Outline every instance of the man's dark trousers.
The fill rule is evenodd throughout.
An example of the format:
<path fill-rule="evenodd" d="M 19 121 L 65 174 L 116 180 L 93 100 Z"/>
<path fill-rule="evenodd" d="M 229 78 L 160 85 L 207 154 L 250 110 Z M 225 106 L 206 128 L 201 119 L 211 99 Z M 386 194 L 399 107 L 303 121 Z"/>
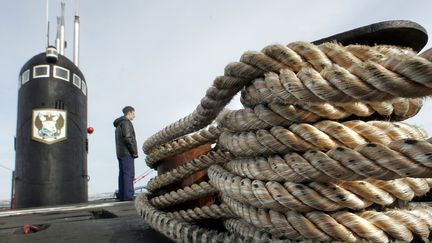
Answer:
<path fill-rule="evenodd" d="M 119 162 L 119 174 L 118 181 L 119 187 L 118 196 L 121 201 L 129 200 L 133 200 L 134 193 L 134 189 L 133 182 L 135 174 L 134 171 L 134 159 L 130 156 L 123 156 L 125 157 L 118 158 Z"/>

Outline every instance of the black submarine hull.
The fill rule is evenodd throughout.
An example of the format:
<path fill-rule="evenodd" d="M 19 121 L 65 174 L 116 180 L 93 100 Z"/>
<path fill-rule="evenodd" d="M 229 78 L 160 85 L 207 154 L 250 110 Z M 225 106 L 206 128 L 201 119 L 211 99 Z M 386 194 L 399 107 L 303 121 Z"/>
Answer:
<path fill-rule="evenodd" d="M 82 73 L 70 60 L 63 56 L 59 55 L 57 60 L 48 62 L 45 53 L 40 53 L 29 60 L 20 71 L 18 98 L 18 111 L 16 141 L 15 194 L 15 208 L 21 208 L 76 203 L 87 202 L 88 198 L 87 186 L 88 182 L 87 159 L 88 142 L 87 137 L 87 87 Z"/>

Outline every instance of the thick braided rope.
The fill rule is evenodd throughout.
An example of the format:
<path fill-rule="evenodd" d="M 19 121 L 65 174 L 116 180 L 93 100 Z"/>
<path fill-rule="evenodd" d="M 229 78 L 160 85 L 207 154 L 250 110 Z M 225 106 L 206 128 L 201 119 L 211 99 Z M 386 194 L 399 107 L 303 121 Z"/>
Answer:
<path fill-rule="evenodd" d="M 396 82 L 396 88 L 408 88 L 403 85 L 418 88 L 422 88 L 420 92 L 414 92 L 412 90 L 401 96 L 404 97 L 417 97 L 427 95 L 431 93 L 429 88 L 430 76 L 430 63 L 421 58 L 418 58 L 413 54 L 407 51 L 391 47 L 378 47 L 371 50 L 367 53 L 364 51 L 365 47 L 353 46 L 349 50 L 361 50 L 359 54 L 353 55 L 361 61 L 359 64 L 356 59 L 352 59 L 342 56 L 341 60 L 346 63 L 342 64 L 333 60 L 332 56 L 327 57 L 312 49 L 305 48 L 301 43 L 297 45 L 295 43 L 288 46 L 297 53 L 300 58 L 301 64 L 296 63 L 295 58 L 289 57 L 283 53 L 278 57 L 280 50 L 276 49 L 271 54 L 253 53 L 249 52 L 243 55 L 240 63 L 233 64 L 227 69 L 225 74 L 229 76 L 221 77 L 224 81 L 234 76 L 239 77 L 240 81 L 246 84 L 255 79 L 253 83 L 246 88 L 244 93 L 247 91 L 252 92 L 252 95 L 247 94 L 242 97 L 246 105 L 248 99 L 260 101 L 257 103 L 267 103 L 296 104 L 306 100 L 302 98 L 308 98 L 314 100 L 311 102 L 350 102 L 354 100 L 369 101 L 379 101 L 391 99 L 400 95 L 394 94 L 401 91 L 391 92 L 388 89 L 392 86 L 389 82 Z M 163 144 L 163 146 L 170 145 L 165 143 L 181 136 L 197 130 L 209 124 L 212 120 L 232 97 L 235 93 L 228 89 L 223 93 L 216 86 L 213 91 L 208 91 L 206 96 L 194 112 L 189 116 L 173 124 L 156 134 L 146 141 L 143 149 L 147 152 L 153 152 L 156 146 Z M 283 140 L 281 142 L 279 137 L 271 137 L 267 135 L 271 132 L 264 130 L 256 131 L 256 140 L 249 138 L 243 140 L 247 142 L 242 144 L 235 138 L 230 141 L 234 146 L 242 146 L 241 150 L 249 152 L 257 146 L 261 145 L 261 149 L 266 153 L 258 152 L 256 155 L 261 154 L 286 153 L 287 151 L 280 147 L 278 143 L 282 143 L 288 141 L 293 138 L 288 136 L 288 140 Z M 260 87 L 266 82 L 261 82 L 256 78 L 264 76 L 264 72 L 272 72 L 276 75 L 281 87 L 286 88 L 282 79 L 282 74 L 290 71 L 295 75 L 305 77 L 306 83 L 302 83 L 303 79 L 298 84 L 296 79 L 302 79 L 299 77 L 295 77 L 287 83 L 291 93 L 288 94 L 288 99 L 273 99 L 274 95 L 265 87 Z M 342 69 L 345 69 L 357 76 L 361 82 L 358 87 L 350 88 L 352 85 L 348 82 L 344 83 L 338 80 L 340 73 L 344 74 Z M 314 145 L 317 143 L 322 146 L 326 146 L 324 136 L 318 133 L 318 141 L 314 141 L 317 137 L 313 137 L 308 139 L 301 137 L 303 140 L 301 145 L 293 143 L 298 146 L 307 144 L 303 151 L 313 148 L 323 149 L 318 146 L 307 147 L 308 143 Z M 391 60 L 392 56 L 403 57 L 405 62 L 412 66 L 408 70 L 404 67 L 398 69 L 398 60 L 390 64 L 394 66 L 390 72 L 382 62 Z M 409 132 L 410 136 L 405 136 L 395 129 L 394 129 L 386 136 L 391 138 L 390 142 L 394 140 L 403 138 L 409 138 L 424 139 L 424 135 L 421 131 L 413 132 L 420 135 L 416 137 Z M 338 146 L 342 144 L 350 148 L 354 148 L 359 145 L 349 140 L 352 138 L 357 139 L 353 132 L 347 138 L 337 137 L 331 141 Z M 320 80 L 318 76 L 322 74 L 326 70 L 334 76 L 331 81 Z M 158 149 L 159 154 L 149 157 L 155 162 L 161 159 L 156 156 L 164 157 Z M 375 147 L 384 144 L 380 141 L 375 144 L 368 144 L 365 146 Z M 304 127 L 296 127 L 298 132 L 309 131 Z M 220 97 L 214 95 L 215 99 L 209 98 L 211 92 L 217 93 Z M 370 107 L 379 107 L 380 110 L 386 107 L 375 104 Z M 278 229 L 273 229 L 269 232 L 278 234 Z M 286 139 L 286 132 L 280 130 L 280 132 L 284 132 L 281 136 Z M 172 147 L 165 147 L 167 152 L 171 151 Z M 339 126 L 333 126 L 333 129 L 338 130 Z M 402 129 L 406 133 L 407 126 Z M 224 95 L 226 95 L 226 99 L 220 98 Z M 294 102 L 288 101 L 294 97 Z M 367 140 L 364 144 L 371 141 L 374 142 L 373 140 Z M 291 148 L 291 150 L 297 150 L 297 147 Z M 374 74 L 381 78 L 372 77 Z M 298 95 L 304 96 L 299 100 Z M 350 97 L 343 99 L 343 95 Z M 413 180 L 410 184 L 417 184 Z M 330 81 L 336 82 L 328 85 Z M 331 61 L 327 63 L 326 58 Z M 383 82 L 378 84 L 377 80 Z M 281 61 L 281 57 L 286 59 Z M 400 73 L 395 73 L 396 69 Z M 249 77 L 241 76 L 245 74 Z M 400 109 L 399 113 L 402 113 L 402 109 Z M 294 126 L 303 124 L 293 124 Z M 331 134 L 323 133 L 327 136 Z M 411 173 L 411 171 L 406 171 L 406 173 Z M 236 87 L 238 90 L 242 87 Z M 330 149 L 324 149 L 325 152 Z M 291 133 L 296 132 L 289 130 Z M 333 86 L 337 86 L 336 90 Z M 210 121 L 209 117 L 213 117 Z M 348 142 L 351 146 L 347 145 Z"/>
<path fill-rule="evenodd" d="M 376 47 L 369 47 L 354 45 L 344 47 L 334 43 L 325 43 L 318 46 L 304 42 L 294 42 L 287 46 L 273 45 L 264 48 L 263 52 L 247 52 L 242 57 L 240 61 L 253 65 L 270 62 L 275 59 L 281 61 L 288 59 L 293 62 L 285 62 L 287 67 L 272 71 L 279 75 L 279 80 L 274 80 L 269 84 L 257 84 L 253 83 L 245 88 L 242 93 L 242 101 L 246 106 L 273 102 L 291 104 L 303 101 L 312 102 L 334 102 L 377 101 L 387 100 L 397 97 L 416 97 L 430 95 L 432 64 L 427 60 L 418 56 L 413 52 L 403 51 L 396 47 L 386 46 L 386 52 Z M 364 55 L 367 48 L 376 55 Z M 304 58 L 308 62 L 303 62 Z"/>
<path fill-rule="evenodd" d="M 391 180 L 409 176 L 410 177 L 428 178 L 432 177 L 432 143 L 425 141 L 421 141 L 409 139 L 405 139 L 392 142 L 387 147 L 380 144 L 370 143 L 366 145 L 362 145 L 354 149 L 343 147 L 339 147 L 332 149 L 325 153 L 317 150 L 310 150 L 302 154 L 293 152 L 285 154 L 284 156 L 274 155 L 267 157 L 241 158 L 236 158 L 224 165 L 228 169 L 232 172 L 240 176 L 259 180 L 283 182 L 288 181 L 297 183 L 311 181 L 328 182 L 326 181 L 344 180 L 349 181 L 373 178 L 380 180 Z"/>
<path fill-rule="evenodd" d="M 326 120 L 311 125 L 306 123 L 294 124 L 287 128 L 281 127 L 273 127 L 269 130 L 265 130 L 261 129 L 255 132 L 251 131 L 238 133 L 228 132 L 223 132 L 219 139 L 219 143 L 225 148 L 237 156 L 246 156 L 269 155 L 275 153 L 285 154 L 291 151 L 305 151 L 315 149 L 325 151 L 341 146 L 345 146 L 353 149 L 361 145 L 371 142 L 387 145 L 392 141 L 408 138 L 417 139 L 426 139 L 426 133 L 422 130 L 414 126 L 399 122 L 395 122 L 375 121 L 365 122 L 357 120 L 340 123 L 335 121 Z"/>
<path fill-rule="evenodd" d="M 213 143 L 220 135 L 222 131 L 218 127 L 211 126 L 207 129 L 203 129 L 197 132 L 190 135 L 185 136 L 153 149 L 146 157 L 146 162 L 149 167 L 153 167 L 156 162 L 171 156 L 178 154 L 207 143 Z"/>
<path fill-rule="evenodd" d="M 202 228 L 182 220 L 176 219 L 167 215 L 167 213 L 158 210 L 150 204 L 145 193 L 141 193 L 135 200 L 135 206 L 139 215 L 153 228 L 157 230 L 175 242 L 183 243 L 184 242 L 200 242 L 204 243 L 223 242 L 251 242 L 252 239 L 232 233 L 221 233 L 213 230 Z"/>
<path fill-rule="evenodd" d="M 312 211 L 304 214 L 293 211 L 289 211 L 282 213 L 272 210 L 268 210 L 252 207 L 237 201 L 228 197 L 224 197 L 223 200 L 231 209 L 235 214 L 254 226 L 269 231 L 274 237 L 285 237 L 289 239 L 296 240 L 304 239 L 318 241 L 324 241 L 337 240 L 345 242 L 355 242 L 362 239 L 374 242 L 387 242 L 390 240 L 398 240 L 406 242 L 412 241 L 416 237 L 427 240 L 432 226 L 432 209 L 428 206 L 419 205 L 411 209 L 393 209 L 382 212 L 370 211 L 362 211 L 357 213 L 353 213 L 346 211 L 340 211 L 330 214 L 318 211 Z"/>
<path fill-rule="evenodd" d="M 215 204 L 209 205 L 211 206 L 196 207 L 193 209 L 182 210 L 178 211 L 172 212 L 167 213 L 167 216 L 170 217 L 183 220 L 188 222 L 201 220 L 206 219 L 224 219 L 231 218 L 235 216 L 230 210 L 226 204 L 223 203 L 219 205 Z"/>
<path fill-rule="evenodd" d="M 205 196 L 214 194 L 218 192 L 217 189 L 207 182 L 203 181 L 203 182 L 189 186 L 155 197 L 150 200 L 150 203 L 154 206 L 159 209 L 171 206 L 195 199 Z"/>
<path fill-rule="evenodd" d="M 343 182 L 343 181 L 323 183 L 317 182 L 313 182 L 306 184 L 301 184 L 289 182 L 282 183 L 271 181 L 252 180 L 237 176 L 227 171 L 218 165 L 213 165 L 208 172 L 211 184 L 218 189 L 225 195 L 241 202 L 246 203 L 258 208 L 271 209 L 276 211 L 285 212 L 288 210 L 294 210 L 300 212 L 308 212 L 314 210 L 331 211 L 335 211 L 347 208 L 355 210 L 363 209 L 375 204 L 385 206 L 393 204 L 397 199 L 405 201 L 410 201 L 415 196 L 421 196 L 426 194 L 430 189 L 428 182 L 424 179 L 406 178 L 390 181 L 380 181 L 374 180 Z"/>
<path fill-rule="evenodd" d="M 200 105 L 189 115 L 166 127 L 149 138 L 143 145 L 143 149 L 146 153 L 154 147 L 207 126 L 213 120 L 236 93 L 253 79 L 263 76 L 265 72 L 274 72 L 279 73 L 284 77 L 296 76 L 294 72 L 300 72 L 304 76 L 308 77 L 309 92 L 304 88 L 306 84 L 296 83 L 299 78 L 292 78 L 296 82 L 287 84 L 293 93 L 288 95 L 296 99 L 301 96 L 301 100 L 322 102 L 324 97 L 335 102 L 362 101 L 378 101 L 389 100 L 396 97 L 421 97 L 432 94 L 431 85 L 432 64 L 428 60 L 406 51 L 402 51 L 397 47 L 385 47 L 386 51 L 376 47 L 354 46 L 344 47 L 329 43 L 323 44 L 318 48 L 312 44 L 301 42 L 295 42 L 287 46 L 279 45 L 271 45 L 263 49 L 263 53 L 247 52 L 242 56 L 240 62 L 230 64 L 225 67 L 225 75 L 215 79 L 212 87 L 208 90 Z M 324 70 L 330 78 L 324 85 L 311 79 L 316 73 Z M 324 54 L 319 50 L 327 46 L 331 47 L 326 49 L 345 49 L 352 53 L 339 55 L 342 51 L 329 51 Z M 350 94 L 353 98 L 347 99 Z M 341 91 L 333 88 L 338 87 Z M 311 90 L 317 92 L 312 94 Z M 348 67 L 349 72 L 344 68 Z M 386 69 L 391 67 L 391 71 Z M 331 85 L 326 84 L 331 81 Z M 379 61 L 379 64 L 373 61 Z M 292 104 L 296 102 L 287 102 Z M 330 59 L 325 56 L 329 55 Z"/>
<path fill-rule="evenodd" d="M 209 126 L 196 132 L 180 137 L 179 138 L 157 147 L 155 147 L 147 153 L 149 155 L 166 152 L 166 150 L 178 150 L 182 146 L 198 146 L 202 144 L 208 143 L 213 141 L 220 135 L 221 131 L 218 127 L 214 126 Z"/>
<path fill-rule="evenodd" d="M 261 70 L 241 62 L 234 62 L 226 66 L 224 76 L 220 76 L 214 79 L 212 86 L 207 90 L 206 95 L 194 111 L 187 116 L 167 126 L 163 129 L 156 133 L 146 140 L 143 146 L 144 153 L 147 153 L 154 147 L 168 142 L 174 139 L 193 132 L 205 127 L 213 121 L 219 113 L 244 86 L 247 83 L 251 80 L 264 74 L 265 73 Z"/>
<path fill-rule="evenodd" d="M 277 239 L 272 239 L 270 235 L 266 232 L 248 223 L 244 220 L 231 218 L 223 221 L 225 227 L 229 232 L 238 234 L 243 236 L 252 238 L 255 242 L 273 242 Z"/>
<path fill-rule="evenodd" d="M 159 189 L 165 186 L 178 182 L 199 171 L 207 168 L 211 166 L 212 164 L 225 163 L 231 160 L 233 157 L 229 152 L 215 151 L 209 151 L 209 152 L 194 159 L 172 170 L 160 175 L 150 179 L 150 180 L 147 184 L 147 190 L 150 192 L 154 192 Z"/>
<path fill-rule="evenodd" d="M 350 103 L 335 105 L 327 103 L 298 103 L 294 105 L 287 105 L 276 103 L 271 103 L 267 105 L 256 105 L 253 109 L 249 108 L 231 111 L 222 112 L 217 118 L 218 126 L 234 131 L 245 131 L 261 129 L 268 129 L 274 126 L 289 126 L 295 123 L 314 123 L 323 120 L 341 120 L 354 117 L 358 119 L 370 119 L 371 115 L 378 114 L 382 118 L 394 120 L 404 120 L 414 116 L 420 109 L 422 105 L 422 98 L 413 99 L 399 98 L 393 100 L 382 102 L 377 102 L 368 104 L 359 102 L 355 103 Z"/>

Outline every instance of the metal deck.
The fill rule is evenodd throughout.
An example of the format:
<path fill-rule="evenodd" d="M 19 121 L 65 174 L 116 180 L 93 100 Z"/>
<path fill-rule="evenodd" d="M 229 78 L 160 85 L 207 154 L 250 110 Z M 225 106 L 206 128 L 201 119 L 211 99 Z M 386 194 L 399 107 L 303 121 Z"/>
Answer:
<path fill-rule="evenodd" d="M 0 242 L 12 243 L 33 242 L 47 243 L 54 242 L 77 242 L 81 243 L 86 242 L 154 242 L 163 243 L 172 241 L 150 228 L 138 215 L 135 209 L 132 201 L 128 202 L 118 202 L 111 200 L 105 200 L 80 204 L 60 206 L 58 207 L 46 207 L 17 210 L 0 211 Z M 35 233 L 23 234 L 23 228 L 24 224 L 37 225 L 41 230 Z"/>

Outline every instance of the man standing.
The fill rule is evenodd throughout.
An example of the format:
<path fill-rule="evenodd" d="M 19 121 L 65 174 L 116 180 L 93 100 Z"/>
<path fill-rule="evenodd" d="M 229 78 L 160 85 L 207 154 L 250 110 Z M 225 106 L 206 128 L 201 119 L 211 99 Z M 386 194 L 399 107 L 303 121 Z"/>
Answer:
<path fill-rule="evenodd" d="M 133 182 L 135 174 L 134 167 L 134 159 L 138 158 L 137 145 L 135 135 L 134 128 L 131 121 L 135 118 L 135 112 L 134 108 L 130 106 L 127 106 L 122 109 L 124 115 L 116 119 L 113 123 L 115 128 L 116 151 L 119 164 L 119 169 L 118 186 L 119 188 L 117 196 L 121 201 L 128 201 L 134 199 L 134 189 Z"/>

